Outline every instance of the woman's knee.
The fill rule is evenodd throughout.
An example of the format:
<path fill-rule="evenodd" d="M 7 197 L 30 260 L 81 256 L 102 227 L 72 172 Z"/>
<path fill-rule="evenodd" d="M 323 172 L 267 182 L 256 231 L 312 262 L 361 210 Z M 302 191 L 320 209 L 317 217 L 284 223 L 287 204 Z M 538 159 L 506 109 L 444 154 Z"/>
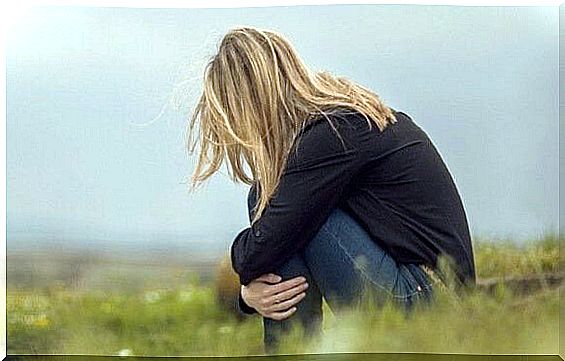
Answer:
<path fill-rule="evenodd" d="M 269 319 L 264 319 L 265 330 L 269 330 L 266 336 L 271 334 L 276 329 L 283 327 L 289 327 L 283 325 L 291 324 L 297 322 L 303 326 L 307 332 L 314 332 L 318 329 L 322 316 L 322 295 L 314 279 L 301 254 L 297 254 L 275 270 L 275 273 L 283 278 L 281 282 L 297 277 L 301 276 L 305 278 L 308 284 L 308 288 L 304 291 L 305 295 L 296 306 L 297 310 L 290 318 L 280 321 Z"/>
<path fill-rule="evenodd" d="M 321 295 L 314 278 L 311 273 L 301 253 L 297 253 L 286 262 L 277 268 L 274 273 L 278 275 L 282 278 L 282 282 L 297 277 L 304 277 L 308 285 L 306 291 L 306 295 L 297 306 L 298 310 L 305 307 L 311 311 L 317 308 L 321 308 Z"/>
<path fill-rule="evenodd" d="M 283 281 L 289 279 L 296 277 L 302 276 L 306 278 L 306 279 L 311 278 L 309 270 L 301 254 L 295 254 L 295 255 L 277 268 L 274 273 L 280 276 Z"/>

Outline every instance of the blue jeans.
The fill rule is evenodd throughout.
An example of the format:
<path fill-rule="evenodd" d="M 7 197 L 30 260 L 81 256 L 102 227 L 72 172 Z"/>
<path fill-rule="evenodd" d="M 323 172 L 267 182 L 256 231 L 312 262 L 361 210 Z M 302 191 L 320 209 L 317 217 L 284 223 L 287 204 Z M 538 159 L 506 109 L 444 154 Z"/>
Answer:
<path fill-rule="evenodd" d="M 362 295 L 370 288 L 372 296 L 376 297 L 375 302 L 379 303 L 389 300 L 397 301 L 409 311 L 418 300 L 431 301 L 433 296 L 432 282 L 421 268 L 414 264 L 399 264 L 371 239 L 370 235 L 350 216 L 343 209 L 335 208 L 325 223 L 303 251 L 297 254 L 274 272 L 284 280 L 304 275 L 309 285 L 304 298 L 296 305 L 297 311 L 287 319 L 279 321 L 263 317 L 265 352 L 271 354 L 277 352 L 279 338 L 296 323 L 303 327 L 307 337 L 320 334 L 322 323 L 322 296 L 334 313 L 360 303 Z"/>

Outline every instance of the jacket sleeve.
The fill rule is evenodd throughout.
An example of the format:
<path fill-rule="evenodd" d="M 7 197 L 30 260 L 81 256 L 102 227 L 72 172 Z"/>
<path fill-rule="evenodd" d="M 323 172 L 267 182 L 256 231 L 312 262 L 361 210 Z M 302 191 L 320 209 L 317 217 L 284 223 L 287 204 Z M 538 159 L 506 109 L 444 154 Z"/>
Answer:
<path fill-rule="evenodd" d="M 256 186 L 252 185 L 249 190 L 247 202 L 249 222 L 251 223 L 253 216 L 253 208 L 255 207 L 257 199 Z M 246 304 L 242 296 L 240 291 L 238 295 L 238 305 L 239 311 L 245 314 L 254 314 L 258 313 L 256 309 Z"/>
<path fill-rule="evenodd" d="M 326 120 L 318 121 L 307 128 L 301 135 L 297 144 L 290 153 L 286 168 L 282 176 L 278 187 L 260 219 L 253 225 L 244 229 L 237 234 L 231 246 L 232 267 L 239 276 L 241 284 L 246 285 L 254 279 L 266 273 L 274 272 L 297 252 L 301 251 L 316 234 L 331 212 L 335 208 L 346 191 L 351 180 L 364 164 L 366 156 L 359 144 L 362 138 L 354 127 L 342 126 L 343 120 L 332 121 L 341 136 L 341 140 Z"/>

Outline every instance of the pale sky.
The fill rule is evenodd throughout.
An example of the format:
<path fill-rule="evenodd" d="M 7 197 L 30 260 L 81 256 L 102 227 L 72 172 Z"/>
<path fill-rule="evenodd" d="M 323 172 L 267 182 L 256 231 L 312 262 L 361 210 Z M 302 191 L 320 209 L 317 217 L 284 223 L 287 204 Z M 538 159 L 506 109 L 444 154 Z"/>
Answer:
<path fill-rule="evenodd" d="M 234 26 L 249 25 L 280 31 L 291 41 L 309 66 L 348 77 L 372 89 L 389 105 L 408 114 L 427 132 L 440 151 L 458 186 L 474 235 L 526 239 L 558 228 L 558 7 L 467 7 L 428 5 L 327 5 L 231 9 L 151 9 L 72 7 L 35 8 L 9 34 L 6 50 L 7 74 L 7 240 L 36 234 L 84 239 L 107 238 L 117 242 L 140 239 L 175 240 L 214 245 L 227 245 L 242 228 L 248 225 L 246 203 L 247 186 L 232 184 L 225 172 L 217 175 L 196 194 L 188 194 L 187 184 L 194 162 L 185 152 L 186 109 L 199 95 L 204 66 L 224 33 Z M 176 110 L 169 102 L 175 85 L 184 81 L 182 89 L 187 96 L 182 110 Z"/>

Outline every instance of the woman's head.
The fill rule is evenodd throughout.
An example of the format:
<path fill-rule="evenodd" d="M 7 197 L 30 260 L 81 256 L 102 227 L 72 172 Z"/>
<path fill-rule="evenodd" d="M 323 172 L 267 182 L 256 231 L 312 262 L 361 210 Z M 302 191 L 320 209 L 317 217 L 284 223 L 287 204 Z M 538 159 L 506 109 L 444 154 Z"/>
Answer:
<path fill-rule="evenodd" d="M 233 180 L 248 184 L 257 183 L 259 195 L 255 220 L 259 218 L 276 188 L 286 165 L 287 157 L 298 133 L 312 119 L 346 108 L 358 111 L 382 129 L 395 120 L 392 110 L 381 102 L 378 96 L 369 90 L 343 77 L 336 77 L 326 72 L 312 72 L 302 61 L 291 43 L 280 34 L 273 31 L 259 29 L 252 27 L 238 27 L 229 31 L 222 39 L 217 52 L 205 67 L 203 91 L 190 121 L 191 153 L 200 142 L 200 154 L 192 180 L 193 187 L 216 172 L 224 161 L 228 162 L 228 170 Z M 249 167 L 250 175 L 244 170 L 245 163 Z"/>

